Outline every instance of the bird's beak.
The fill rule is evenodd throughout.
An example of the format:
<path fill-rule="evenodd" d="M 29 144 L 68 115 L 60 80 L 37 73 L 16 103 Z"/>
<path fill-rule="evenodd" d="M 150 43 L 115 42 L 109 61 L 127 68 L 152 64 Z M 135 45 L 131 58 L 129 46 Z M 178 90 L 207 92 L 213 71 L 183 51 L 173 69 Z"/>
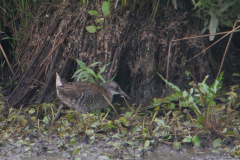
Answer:
<path fill-rule="evenodd" d="M 124 92 L 122 91 L 121 90 L 120 95 L 121 95 L 125 97 L 130 100 L 132 99 Z"/>

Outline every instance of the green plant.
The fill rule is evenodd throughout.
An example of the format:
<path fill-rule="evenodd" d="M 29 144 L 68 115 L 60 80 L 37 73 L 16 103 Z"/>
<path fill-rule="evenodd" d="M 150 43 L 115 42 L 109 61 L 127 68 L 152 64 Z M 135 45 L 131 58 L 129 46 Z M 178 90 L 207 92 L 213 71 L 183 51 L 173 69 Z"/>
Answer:
<path fill-rule="evenodd" d="M 210 86 L 206 84 L 207 76 L 205 78 L 201 83 L 196 84 L 192 82 L 189 84 L 193 87 L 187 91 L 186 90 L 182 91 L 176 86 L 165 79 L 159 74 L 163 81 L 173 89 L 175 93 L 172 93 L 169 97 L 165 97 L 162 101 L 157 103 L 156 99 L 152 106 L 159 106 L 166 103 L 168 107 L 170 103 L 174 103 L 170 101 L 179 101 L 178 105 L 181 107 L 188 107 L 192 108 L 198 119 L 194 122 L 202 128 L 214 133 L 222 137 L 234 136 L 239 139 L 239 133 L 238 135 L 239 130 L 234 127 L 239 125 L 239 116 L 238 111 L 234 110 L 239 105 L 235 103 L 237 96 L 234 91 L 239 86 L 232 86 L 231 91 L 223 95 L 228 95 L 228 103 L 226 103 L 227 100 L 223 97 L 219 99 L 219 89 L 222 87 L 223 71 L 220 75 Z M 183 139 L 183 142 L 191 142 L 199 147 L 200 141 L 197 135 L 193 136 L 195 137 L 189 136 Z M 206 110 L 203 112 L 200 111 L 199 106 L 203 106 L 201 107 Z M 217 103 L 217 99 L 221 101 L 218 105 Z M 212 144 L 216 147 L 218 143 Z M 178 117 L 182 117 L 181 115 Z"/>
<path fill-rule="evenodd" d="M 196 4 L 195 0 L 191 0 L 194 5 L 194 9 L 198 8 L 197 12 L 199 17 L 203 19 L 204 21 L 204 28 L 202 29 L 202 33 L 203 33 L 208 29 L 210 33 L 211 34 L 215 34 L 217 30 L 220 25 L 231 27 L 232 27 L 235 21 L 240 18 L 240 9 L 239 11 L 240 1 L 238 0 L 199 0 Z M 214 38 L 214 36 L 210 36 L 209 39 L 211 42 Z"/>
<path fill-rule="evenodd" d="M 104 78 L 103 78 L 101 74 L 105 71 L 107 65 L 108 65 L 110 64 L 105 64 L 97 74 L 91 69 L 89 68 L 92 67 L 98 64 L 101 64 L 101 62 L 95 62 L 91 64 L 88 66 L 83 62 L 79 60 L 77 60 L 78 65 L 79 63 L 80 69 L 77 70 L 72 77 L 73 78 L 77 77 L 77 81 L 89 81 L 94 83 L 99 79 L 103 80 L 102 81 L 102 82 L 106 82 Z M 112 80 L 114 77 L 111 79 Z"/>
<path fill-rule="evenodd" d="M 95 21 L 97 25 L 98 26 L 90 25 L 86 27 L 86 28 L 89 33 L 94 33 L 98 30 L 96 29 L 100 29 L 104 26 L 102 26 L 103 24 L 104 18 L 99 18 L 99 16 L 98 12 L 94 10 L 91 10 L 87 12 L 89 13 L 89 14 L 93 16 L 98 16 L 95 19 Z M 109 13 L 110 15 L 110 2 L 104 1 L 102 5 L 102 12 L 105 18 Z"/>
<path fill-rule="evenodd" d="M 185 91 L 182 91 L 176 86 L 162 77 L 160 74 L 158 74 L 166 84 L 167 84 L 173 89 L 175 93 L 174 93 L 169 97 L 165 97 L 164 99 L 169 101 L 174 100 L 178 100 L 179 102 L 179 106 L 182 107 L 191 107 L 199 119 L 199 123 L 203 125 L 211 126 L 209 118 L 210 114 L 210 108 L 216 106 L 216 102 L 214 100 L 215 96 L 216 98 L 217 91 L 221 88 L 222 84 L 221 79 L 222 81 L 223 75 L 223 71 L 220 76 L 215 81 L 210 87 L 206 83 L 208 76 L 206 76 L 202 83 L 198 83 L 198 85 L 192 82 L 189 84 L 193 86 L 192 87 L 189 91 L 183 90 Z M 198 106 L 206 107 L 206 111 L 204 115 L 203 116 Z"/>

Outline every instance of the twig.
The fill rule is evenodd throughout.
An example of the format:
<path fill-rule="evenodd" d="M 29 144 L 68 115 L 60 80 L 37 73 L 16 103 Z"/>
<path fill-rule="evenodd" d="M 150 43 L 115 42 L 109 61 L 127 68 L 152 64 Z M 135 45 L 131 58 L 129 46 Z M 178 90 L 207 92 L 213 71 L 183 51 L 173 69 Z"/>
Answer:
<path fill-rule="evenodd" d="M 14 77 L 15 75 L 12 68 L 10 63 L 9 62 L 4 50 L 3 49 L 1 44 L 0 43 L 0 48 L 3 54 L 8 65 Z"/>
<path fill-rule="evenodd" d="M 231 32 L 227 45 L 223 56 L 219 70 L 217 75 L 216 78 L 218 77 L 222 69 L 223 63 L 225 59 L 225 58 L 229 45 L 232 38 L 233 32 Z M 236 21 L 235 22 L 233 28 L 233 30 L 236 30 L 236 29 L 240 27 L 240 26 L 239 26 L 235 29 L 235 27 L 238 21 L 239 22 L 240 22 L 240 20 L 238 20 Z"/>

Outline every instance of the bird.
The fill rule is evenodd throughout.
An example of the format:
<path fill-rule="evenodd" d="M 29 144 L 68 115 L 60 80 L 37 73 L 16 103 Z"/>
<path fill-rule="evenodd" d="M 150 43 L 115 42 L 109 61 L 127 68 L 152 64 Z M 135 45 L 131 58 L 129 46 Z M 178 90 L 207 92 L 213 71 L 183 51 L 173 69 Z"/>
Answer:
<path fill-rule="evenodd" d="M 109 102 L 112 102 L 113 96 L 119 94 L 129 99 L 131 99 L 126 93 L 122 91 L 119 85 L 114 81 L 108 81 L 104 83 L 101 85 L 95 84 L 97 83 L 85 82 L 68 82 L 61 80 L 61 78 L 57 72 L 56 73 L 56 91 L 58 96 L 62 101 L 63 103 L 72 109 L 77 111 L 78 112 L 82 113 L 91 112 L 91 111 L 101 109 L 106 107 L 109 106 Z M 108 101 L 106 99 L 107 97 Z"/>

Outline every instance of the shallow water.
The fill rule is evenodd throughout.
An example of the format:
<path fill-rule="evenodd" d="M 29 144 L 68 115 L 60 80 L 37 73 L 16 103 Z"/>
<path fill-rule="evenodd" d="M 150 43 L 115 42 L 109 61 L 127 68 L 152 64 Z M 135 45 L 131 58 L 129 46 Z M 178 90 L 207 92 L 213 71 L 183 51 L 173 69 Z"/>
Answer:
<path fill-rule="evenodd" d="M 46 160 L 67 159 L 71 159 L 76 158 L 88 160 L 97 159 L 105 160 L 104 156 L 111 154 L 115 152 L 114 148 L 109 148 L 101 143 L 94 145 L 80 143 L 84 147 L 84 151 L 80 151 L 75 157 L 71 157 L 72 151 L 71 149 L 67 151 L 60 152 L 58 148 L 53 145 L 48 147 L 49 152 L 47 153 L 42 151 L 37 157 L 36 152 L 25 152 L 26 147 L 15 147 L 8 145 L 1 149 L 1 159 L 16 159 L 35 160 L 48 159 Z M 192 147 L 188 148 L 188 146 L 183 147 L 183 149 L 179 150 L 172 149 L 170 145 L 162 145 L 152 151 L 148 151 L 144 153 L 144 157 L 138 158 L 140 157 L 135 157 L 135 159 L 148 160 L 187 160 L 203 160 L 207 159 L 216 160 L 226 159 L 231 160 L 238 159 L 231 156 L 231 155 L 227 149 L 220 149 L 216 150 L 210 149 L 206 149 L 199 147 Z M 126 154 L 126 152 L 118 153 L 115 159 L 117 159 L 120 157 L 123 159 L 130 159 L 128 160 L 134 159 L 134 156 L 129 156 L 134 154 L 136 155 L 142 153 L 137 150 L 132 150 L 128 148 L 129 154 Z M 113 157 L 109 159 L 114 159 Z M 122 152 L 125 149 L 123 148 Z"/>
<path fill-rule="evenodd" d="M 181 160 L 205 160 L 209 159 L 214 160 L 224 160 L 226 159 L 231 160 L 238 159 L 231 156 L 232 155 L 225 150 L 222 150 L 220 149 L 215 152 L 217 153 L 212 153 L 216 151 L 209 149 L 197 149 L 191 148 L 193 149 L 181 149 L 180 151 L 172 150 L 169 152 L 158 151 L 154 152 L 149 152 L 148 156 L 142 159 L 143 160 Z"/>

